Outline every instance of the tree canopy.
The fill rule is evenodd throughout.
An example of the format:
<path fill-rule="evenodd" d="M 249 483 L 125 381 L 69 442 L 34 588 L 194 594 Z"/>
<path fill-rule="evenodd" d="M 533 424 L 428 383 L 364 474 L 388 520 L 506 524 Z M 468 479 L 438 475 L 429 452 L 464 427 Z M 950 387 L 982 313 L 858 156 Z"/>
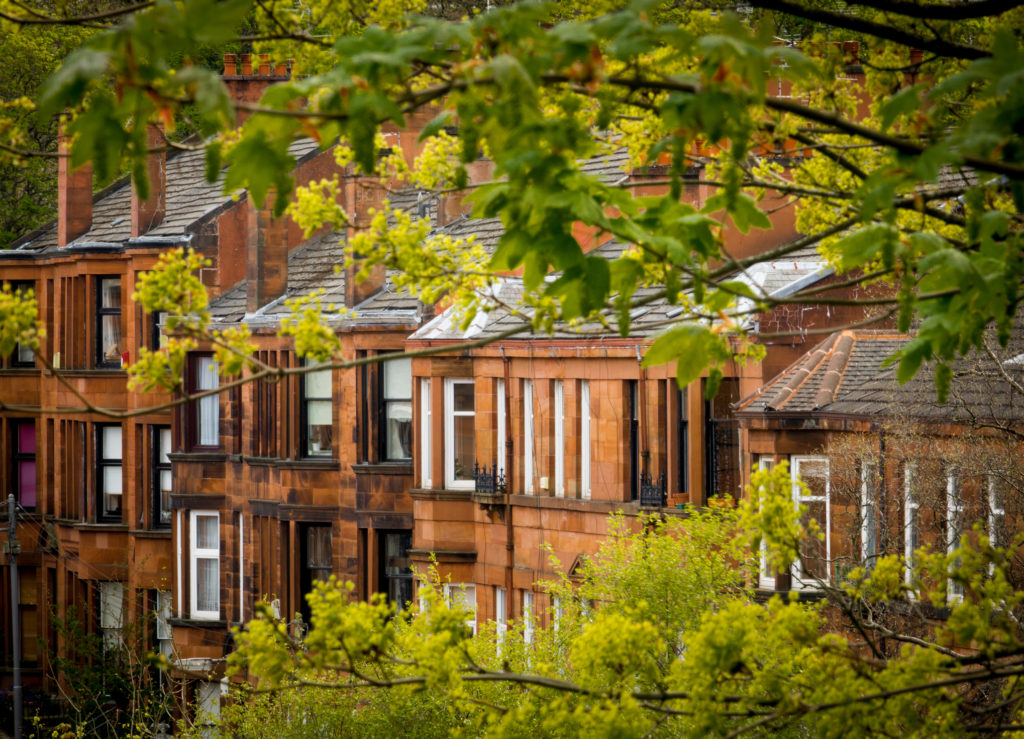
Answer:
<path fill-rule="evenodd" d="M 350 217 L 336 205 L 337 183 L 325 182 L 294 192 L 288 146 L 297 136 L 311 136 L 326 147 L 340 141 L 337 158 L 366 176 L 441 192 L 468 186 L 467 166 L 482 153 L 493 160 L 495 181 L 470 186 L 474 216 L 500 216 L 506 229 L 496 253 L 489 257 L 450 239 L 425 242 L 428 229 L 413 218 L 388 219 L 386 212 L 346 248 L 368 268 L 381 263 L 408 275 L 405 286 L 430 300 L 447 293 L 467 314 L 491 308 L 493 273 L 521 269 L 536 330 L 603 315 L 625 335 L 636 289 L 650 286 L 687 309 L 648 350 L 648 363 L 676 361 L 681 384 L 702 372 L 729 357 L 750 353 L 733 313 L 765 310 L 781 302 L 728 278 L 749 263 L 817 245 L 848 278 L 845 285 L 883 283 L 884 295 L 866 300 L 875 320 L 896 317 L 901 330 L 918 329 L 898 357 L 901 380 L 934 359 L 940 396 L 949 387 L 949 362 L 978 344 L 987 326 L 1007 338 L 1021 293 L 1020 239 L 1022 94 L 1019 2 L 940 4 L 854 2 L 840 12 L 828 4 L 763 0 L 738 8 L 712 3 L 513 4 L 457 21 L 413 14 L 429 9 L 418 3 L 291 3 L 191 0 L 130 5 L 84 15 L 5 4 L 3 26 L 27 35 L 52 26 L 77 25 L 95 31 L 47 83 L 36 101 L 42 120 L 69 111 L 73 164 L 90 161 L 101 180 L 128 168 L 144 182 L 145 121 L 161 119 L 170 130 L 185 111 L 200 137 L 167 146 L 203 147 L 212 179 L 226 166 L 225 189 L 247 188 L 257 202 L 274 192 L 274 207 L 312 230 L 324 222 L 341 225 Z M 295 78 L 270 88 L 259 103 L 237 103 L 253 116 L 235 133 L 231 99 L 217 73 L 199 64 L 203 50 L 238 41 L 294 61 Z M 723 231 L 769 228 L 765 192 L 779 193 L 795 204 L 801 238 L 757 256 L 736 259 L 724 246 Z M 639 194 L 581 171 L 580 160 L 626 145 L 635 165 L 665 173 L 663 194 Z M 387 156 L 381 129 L 423 109 L 437 114 L 423 131 L 424 151 L 410 171 L 399 156 Z M 585 254 L 573 233 L 575 223 L 633 246 L 616 262 Z M 679 196 L 695 173 L 714 193 L 699 208 Z M 825 291 L 794 300 L 827 305 L 849 302 Z M 864 73 L 864 85 L 850 83 L 851 64 Z M 26 141 L 6 149 L 29 160 Z"/>

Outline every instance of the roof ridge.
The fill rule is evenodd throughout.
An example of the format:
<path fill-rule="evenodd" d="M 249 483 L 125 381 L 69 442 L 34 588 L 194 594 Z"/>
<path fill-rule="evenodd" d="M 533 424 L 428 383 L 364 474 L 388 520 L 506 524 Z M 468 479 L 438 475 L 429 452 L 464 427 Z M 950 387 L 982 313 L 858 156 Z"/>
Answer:
<path fill-rule="evenodd" d="M 765 404 L 766 410 L 779 410 L 796 392 L 822 363 L 830 356 L 837 341 L 841 334 L 837 332 L 826 341 L 814 348 L 797 368 L 793 375 L 776 392 Z"/>
<path fill-rule="evenodd" d="M 843 330 L 839 336 L 832 352 L 820 386 L 815 396 L 814 403 L 814 410 L 818 409 L 834 400 L 837 391 L 853 353 L 852 348 L 856 339 L 855 334 L 850 330 Z"/>

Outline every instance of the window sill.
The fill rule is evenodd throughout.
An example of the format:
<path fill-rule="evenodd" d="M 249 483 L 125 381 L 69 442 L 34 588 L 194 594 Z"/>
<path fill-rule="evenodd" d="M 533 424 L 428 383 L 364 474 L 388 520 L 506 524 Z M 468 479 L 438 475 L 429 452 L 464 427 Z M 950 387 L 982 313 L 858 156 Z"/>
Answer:
<path fill-rule="evenodd" d="M 133 529 L 128 532 L 137 538 L 150 539 L 169 539 L 171 535 L 171 529 L 169 525 L 165 527 L 150 529 Z"/>
<path fill-rule="evenodd" d="M 173 462 L 225 462 L 228 458 L 228 454 L 224 452 L 209 450 L 197 450 L 199 451 L 179 452 L 175 452 L 168 455 L 168 458 Z"/>
<path fill-rule="evenodd" d="M 213 628 L 226 629 L 230 626 L 238 624 L 222 619 L 202 619 L 186 617 L 180 618 L 173 617 L 166 620 L 171 627 L 196 628 Z"/>
<path fill-rule="evenodd" d="M 288 459 L 283 459 L 278 461 L 276 467 L 283 469 L 310 469 L 333 470 L 341 470 L 340 462 L 335 459 L 328 457 L 308 457 L 310 458 Z"/>
<path fill-rule="evenodd" d="M 59 368 L 57 371 L 67 378 L 76 378 L 102 376 L 110 376 L 127 377 L 127 372 L 121 368 L 109 367 L 97 367 L 95 368 Z"/>
<path fill-rule="evenodd" d="M 398 475 L 413 475 L 413 465 L 411 461 L 399 461 L 397 462 L 359 463 L 351 466 L 354 473 L 358 475 L 367 474 Z"/>
<path fill-rule="evenodd" d="M 76 522 L 72 526 L 77 529 L 95 531 L 128 532 L 129 528 L 126 523 L 106 522 Z"/>
<path fill-rule="evenodd" d="M 464 501 L 468 502 L 472 500 L 473 490 L 422 489 L 411 489 L 408 494 L 415 500 L 456 501 Z"/>

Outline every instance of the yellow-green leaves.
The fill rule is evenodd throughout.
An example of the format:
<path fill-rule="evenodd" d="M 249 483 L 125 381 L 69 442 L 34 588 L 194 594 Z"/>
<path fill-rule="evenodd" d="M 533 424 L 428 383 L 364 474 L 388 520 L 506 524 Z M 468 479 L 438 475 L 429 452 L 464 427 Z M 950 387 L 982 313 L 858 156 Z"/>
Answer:
<path fill-rule="evenodd" d="M 33 290 L 12 290 L 10 284 L 5 284 L 0 292 L 0 357 L 8 357 L 19 345 L 29 348 L 35 353 L 39 348 L 39 339 L 45 335 L 45 331 L 38 319 L 38 307 Z"/>

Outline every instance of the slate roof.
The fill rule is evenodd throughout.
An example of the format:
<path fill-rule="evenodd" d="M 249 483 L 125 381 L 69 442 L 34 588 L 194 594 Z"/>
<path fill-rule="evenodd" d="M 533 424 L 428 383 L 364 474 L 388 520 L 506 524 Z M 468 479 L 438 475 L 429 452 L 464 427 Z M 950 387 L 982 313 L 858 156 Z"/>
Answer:
<path fill-rule="evenodd" d="M 610 151 L 578 162 L 581 172 L 598 178 L 607 184 L 612 184 L 631 172 L 632 168 L 629 162 L 628 152 L 625 147 L 617 147 Z"/>
<path fill-rule="evenodd" d="M 526 308 L 517 313 L 504 307 L 520 305 L 523 288 L 520 278 L 505 278 L 498 284 L 494 298 L 499 307 L 478 315 L 465 331 L 460 330 L 454 308 L 445 311 L 411 336 L 411 340 L 441 340 L 462 341 L 495 336 L 507 330 L 527 324 L 532 314 Z M 756 290 L 781 295 L 801 289 L 831 273 L 817 252 L 801 252 L 786 259 L 754 264 L 734 278 L 749 283 Z M 684 314 L 684 308 L 672 305 L 662 298 L 635 307 L 631 311 L 630 337 L 642 339 L 653 337 Z M 614 315 L 607 316 L 607 326 L 594 322 L 572 327 L 560 323 L 549 338 L 597 340 L 619 336 Z M 611 260 L 618 259 L 629 246 L 613 239 L 606 242 L 589 253 Z M 635 303 L 657 295 L 659 288 L 639 288 L 633 297 Z M 526 330 L 507 340 L 529 340 L 534 334 Z M 468 219 L 467 229 L 474 221 Z"/>
<path fill-rule="evenodd" d="M 223 174 L 213 183 L 207 183 L 204 175 L 205 167 L 203 151 L 185 151 L 168 157 L 166 173 L 166 206 L 164 219 L 158 226 L 147 233 L 145 237 L 186 238 L 190 226 L 207 214 L 233 201 L 233 196 L 223 194 Z M 70 248 L 99 244 L 119 245 L 131 238 L 131 180 L 125 176 L 101 192 L 94 198 L 92 226 L 88 232 L 69 244 Z M 10 252 L 23 252 L 47 253 L 57 249 L 57 224 L 54 220 L 15 243 Z M 316 143 L 311 139 L 299 139 L 291 145 L 290 150 L 298 161 L 316 152 Z"/>
<path fill-rule="evenodd" d="M 934 366 L 924 365 L 908 383 L 898 384 L 896 365 L 884 368 L 881 363 L 909 341 L 909 336 L 890 333 L 846 330 L 833 334 L 757 391 L 737 404 L 737 415 L 837 415 L 876 419 L 906 416 L 925 421 L 956 423 L 983 422 L 1018 423 L 1024 420 L 1024 395 L 1011 386 L 991 358 L 976 351 L 954 363 L 951 389 L 947 403 L 938 403 L 934 380 Z M 1024 347 L 1024 334 L 1018 332 L 1010 346 L 1000 357 L 1004 371 L 1019 385 L 1024 380 L 1024 357 L 1014 354 Z"/>

